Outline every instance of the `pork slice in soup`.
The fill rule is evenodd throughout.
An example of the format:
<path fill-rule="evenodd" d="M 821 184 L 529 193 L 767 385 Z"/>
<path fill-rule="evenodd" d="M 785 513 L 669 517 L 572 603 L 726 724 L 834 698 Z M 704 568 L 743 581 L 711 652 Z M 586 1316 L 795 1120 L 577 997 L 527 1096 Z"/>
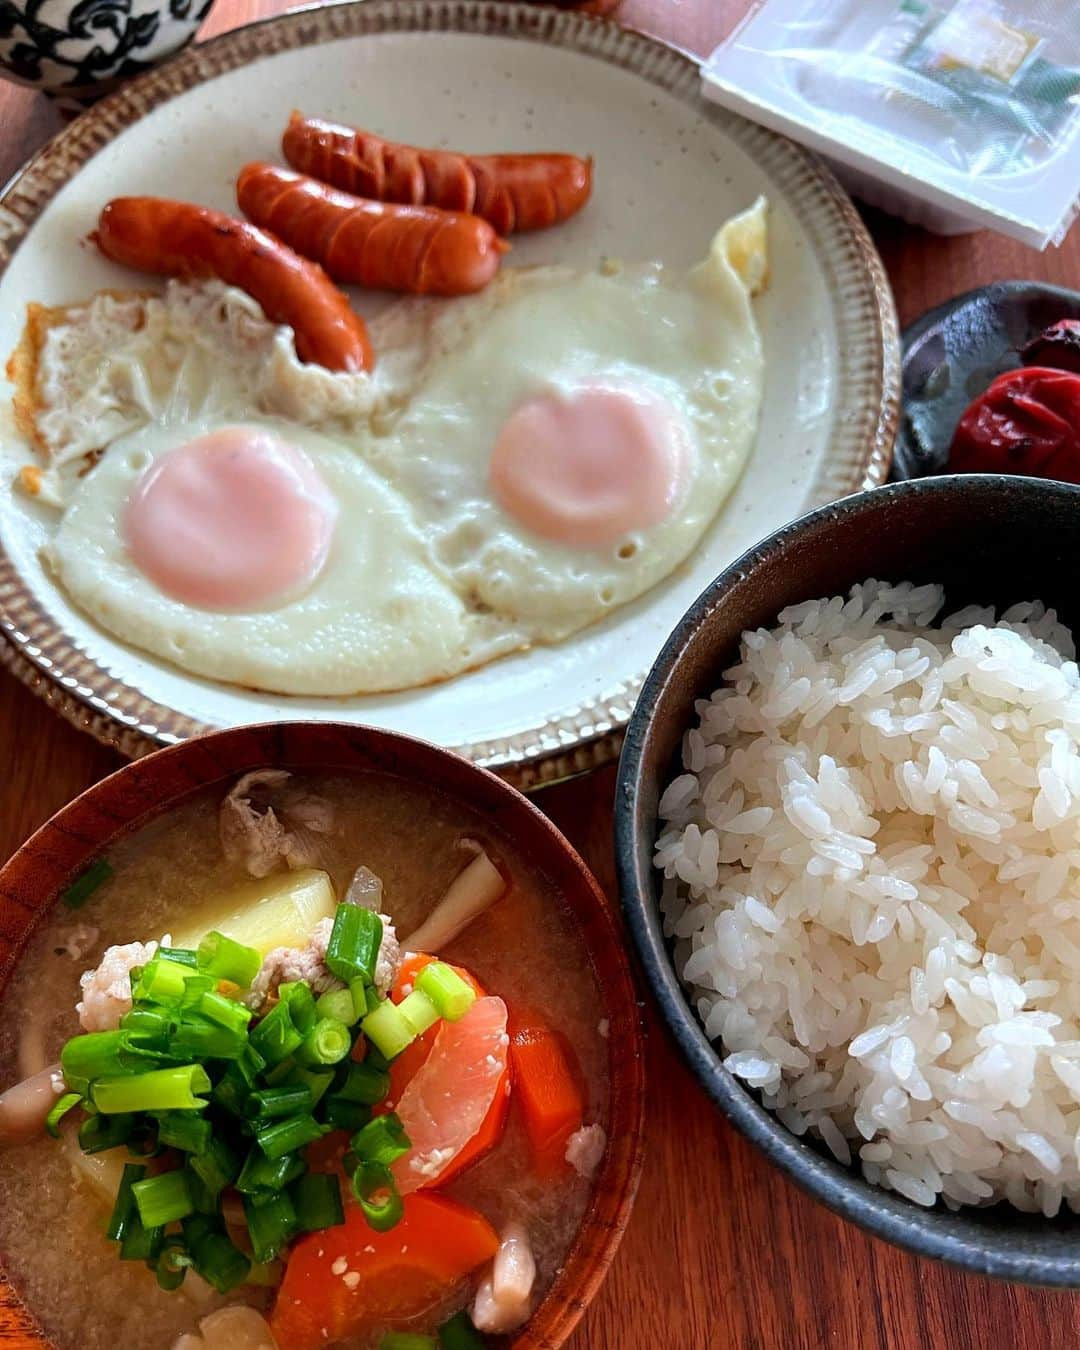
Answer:
<path fill-rule="evenodd" d="M 267 769 L 182 806 L 120 841 L 80 879 L 30 942 L 0 999 L 0 1159 L 0 1259 L 58 1346 L 90 1350 L 122 1344 L 165 1350 L 389 1346 L 404 1331 L 431 1344 L 479 1345 L 522 1327 L 556 1276 L 579 1228 L 606 1141 L 607 1082 L 601 999 L 583 941 L 562 899 L 480 819 L 425 788 L 378 774 L 308 780 Z"/>

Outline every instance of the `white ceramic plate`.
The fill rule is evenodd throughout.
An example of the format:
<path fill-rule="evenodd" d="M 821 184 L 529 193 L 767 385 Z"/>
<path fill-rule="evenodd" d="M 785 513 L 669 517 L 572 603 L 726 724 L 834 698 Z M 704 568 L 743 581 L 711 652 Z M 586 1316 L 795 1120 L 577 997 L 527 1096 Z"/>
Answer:
<path fill-rule="evenodd" d="M 38 562 L 45 520 L 8 488 L 14 437 L 0 430 L 7 453 L 0 496 L 0 614 L 14 669 L 73 720 L 131 754 L 211 728 L 254 721 L 312 718 L 359 721 L 432 739 L 530 786 L 612 757 L 644 674 L 676 621 L 709 581 L 748 546 L 807 507 L 884 480 L 897 423 L 898 351 L 894 309 L 880 262 L 850 202 L 818 162 L 790 143 L 703 101 L 696 64 L 670 48 L 606 22 L 558 11 L 467 0 L 370 0 L 292 12 L 196 47 L 97 106 L 64 131 L 8 186 L 0 211 L 0 353 L 15 346 L 26 301 L 67 302 L 133 279 L 80 243 L 106 199 L 127 192 L 186 198 L 231 210 L 234 173 L 247 159 L 276 158 L 279 134 L 292 107 L 411 141 L 484 151 L 565 149 L 594 154 L 596 187 L 588 209 L 558 230 L 515 238 L 514 263 L 593 264 L 602 255 L 690 264 L 702 255 L 717 225 L 763 192 L 771 199 L 771 287 L 756 307 L 768 358 L 764 410 L 756 451 L 733 496 L 693 557 L 653 591 L 561 645 L 537 648 L 431 688 L 388 696 L 322 700 L 263 695 L 190 677 L 105 635 L 68 603 Z M 370 313 L 372 298 L 357 295 L 358 307 Z"/>

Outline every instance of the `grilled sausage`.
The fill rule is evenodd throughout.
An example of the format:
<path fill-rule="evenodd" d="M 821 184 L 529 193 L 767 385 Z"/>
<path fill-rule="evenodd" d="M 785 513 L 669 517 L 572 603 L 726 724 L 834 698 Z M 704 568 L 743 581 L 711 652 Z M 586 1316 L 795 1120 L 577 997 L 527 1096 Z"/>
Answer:
<path fill-rule="evenodd" d="M 411 293 L 456 296 L 479 290 L 490 281 L 498 269 L 501 253 L 508 248 L 487 222 L 476 216 L 444 211 L 436 207 L 401 205 L 359 199 L 305 176 L 272 165 L 255 163 L 245 166 L 237 179 L 237 197 L 241 210 L 255 224 L 269 230 L 297 252 L 320 263 L 332 278 L 340 282 Z"/>
<path fill-rule="evenodd" d="M 264 231 L 209 208 L 154 197 L 126 197 L 112 200 L 103 210 L 93 238 L 106 257 L 137 270 L 180 277 L 215 277 L 250 294 L 260 305 L 269 320 L 291 326 L 299 359 L 339 371 L 371 370 L 374 355 L 363 320 L 351 310 L 347 299 L 318 266 L 303 258 Z"/>
<path fill-rule="evenodd" d="M 417 205 L 426 204 L 481 216 L 501 234 L 551 227 L 573 215 L 586 203 L 591 191 L 591 161 L 564 154 L 533 154 L 470 156 L 444 150 L 425 150 L 390 142 L 369 133 L 294 113 L 283 137 L 283 154 L 293 168 L 360 197 Z"/>

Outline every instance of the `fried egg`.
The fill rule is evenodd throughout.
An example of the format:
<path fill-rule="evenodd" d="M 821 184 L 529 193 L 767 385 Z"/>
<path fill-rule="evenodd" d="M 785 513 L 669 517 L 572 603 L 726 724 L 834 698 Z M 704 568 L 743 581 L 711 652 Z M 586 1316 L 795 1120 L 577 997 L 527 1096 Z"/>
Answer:
<path fill-rule="evenodd" d="M 763 201 L 719 231 L 706 260 L 688 272 L 656 264 L 604 268 L 583 276 L 560 269 L 502 273 L 485 291 L 443 307 L 432 319 L 439 356 L 428 364 L 403 411 L 367 451 L 371 462 L 409 503 L 439 562 L 480 606 L 512 623 L 525 623 L 533 640 L 559 640 L 651 588 L 691 552 L 737 481 L 753 445 L 763 384 L 763 353 L 751 306 L 751 290 L 763 281 L 766 206 Z M 617 528 L 582 531 L 580 505 L 590 494 L 619 498 L 596 507 Z M 518 420 L 514 490 L 507 491 L 503 438 Z M 602 480 L 593 488 L 582 462 Z"/>
<path fill-rule="evenodd" d="M 284 694 L 341 696 L 403 689 L 433 683 L 534 643 L 558 641 L 654 587 L 691 552 L 733 488 L 753 446 L 763 384 L 763 353 L 751 303 L 767 267 L 765 203 L 761 201 L 718 231 L 706 260 L 688 272 L 658 263 L 504 270 L 484 292 L 458 300 L 411 299 L 389 308 L 371 326 L 380 361 L 375 375 L 339 375 L 297 362 L 289 331 L 271 326 L 250 299 L 215 283 L 171 283 L 163 296 L 100 296 L 57 317 L 42 346 L 36 438 L 48 453 L 48 470 L 22 485 L 62 510 L 45 558 L 66 593 L 105 630 L 198 676 Z"/>
<path fill-rule="evenodd" d="M 399 689 L 435 681 L 517 644 L 519 637 L 469 609 L 460 594 L 430 562 L 426 542 L 400 497 L 350 447 L 297 424 L 265 422 L 243 426 L 185 425 L 181 444 L 175 428 L 149 427 L 118 441 L 72 493 L 47 558 L 64 589 L 91 618 L 121 638 L 202 677 L 288 694 L 342 695 Z M 152 491 L 168 463 L 201 441 L 224 436 L 229 443 L 242 436 L 264 446 L 286 446 L 306 467 L 291 499 L 288 487 L 261 505 L 276 515 L 275 525 L 258 538 L 238 539 L 247 524 L 258 524 L 258 509 L 241 513 L 236 488 L 252 493 L 256 477 L 271 465 L 256 451 L 248 485 L 235 473 L 192 497 L 190 483 L 181 483 L 181 506 L 168 518 Z M 169 564 L 140 548 L 126 517 L 140 500 L 155 505 L 158 550 L 164 541 L 176 545 Z M 313 528 L 292 527 L 297 503 L 312 507 L 323 512 Z M 232 514 L 230 538 L 212 526 Z M 282 553 L 293 567 L 282 577 Z M 252 590 L 262 576 L 264 595 Z"/>

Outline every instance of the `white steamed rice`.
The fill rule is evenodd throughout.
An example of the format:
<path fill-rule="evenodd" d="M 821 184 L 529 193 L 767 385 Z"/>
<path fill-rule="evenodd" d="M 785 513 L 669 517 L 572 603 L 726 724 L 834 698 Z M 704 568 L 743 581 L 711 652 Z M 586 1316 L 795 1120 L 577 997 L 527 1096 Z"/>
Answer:
<path fill-rule="evenodd" d="M 747 632 L 723 687 L 697 705 L 698 724 L 684 737 L 684 772 L 663 793 L 656 865 L 664 871 L 662 909 L 677 961 L 709 1037 L 721 1043 L 725 1062 L 795 1134 L 814 1134 L 843 1162 L 855 1161 L 867 1178 L 920 1204 L 985 1205 L 1005 1198 L 1021 1210 L 1054 1215 L 1063 1204 L 1080 1213 L 1080 682 L 1071 635 L 1038 603 L 1015 606 L 996 620 L 992 610 L 968 608 L 931 627 L 945 600 L 941 587 L 867 582 L 840 596 L 787 608 L 775 629 Z"/>

